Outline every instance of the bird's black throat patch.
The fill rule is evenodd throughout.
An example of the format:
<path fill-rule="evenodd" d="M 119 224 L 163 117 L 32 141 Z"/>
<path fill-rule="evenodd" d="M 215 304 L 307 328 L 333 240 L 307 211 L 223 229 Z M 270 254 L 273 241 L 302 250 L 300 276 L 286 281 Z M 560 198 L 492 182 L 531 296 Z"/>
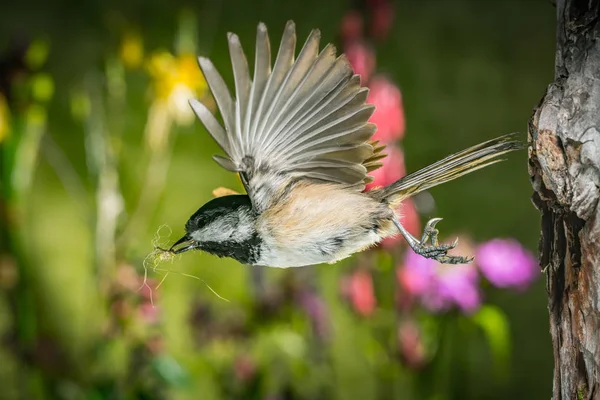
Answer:
<path fill-rule="evenodd" d="M 219 257 L 229 257 L 234 259 L 243 264 L 254 265 L 259 260 L 262 241 L 256 232 L 251 238 L 242 242 L 234 241 L 226 241 L 222 242 L 214 241 L 202 242 L 200 249 L 202 250 Z"/>
<path fill-rule="evenodd" d="M 205 204 L 190 217 L 186 224 L 186 231 L 190 236 L 195 231 L 200 230 L 218 220 L 227 221 L 234 227 L 240 222 L 238 211 L 255 220 L 256 215 L 252 208 L 252 203 L 247 195 L 230 195 L 213 199 Z M 251 234 L 242 240 L 233 236 L 228 239 L 222 240 L 204 240 L 198 244 L 197 250 L 199 249 L 220 257 L 229 257 L 245 264 L 254 264 L 259 260 L 262 241 L 252 225 L 251 228 Z M 238 227 L 241 229 L 248 229 L 247 225 Z"/>

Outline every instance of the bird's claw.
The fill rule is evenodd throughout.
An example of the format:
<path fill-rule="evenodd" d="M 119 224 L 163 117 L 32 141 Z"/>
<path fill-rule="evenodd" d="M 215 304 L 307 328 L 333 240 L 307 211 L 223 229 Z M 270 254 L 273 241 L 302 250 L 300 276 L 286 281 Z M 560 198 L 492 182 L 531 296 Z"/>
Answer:
<path fill-rule="evenodd" d="M 439 232 L 435 227 L 436 224 L 442 220 L 442 218 L 433 218 L 427 222 L 420 242 L 413 247 L 414 252 L 424 257 L 434 259 L 443 264 L 463 264 L 473 262 L 474 257 L 454 256 L 446 254 L 448 251 L 455 248 L 458 243 L 458 237 L 452 244 L 438 244 L 438 236 Z M 426 243 L 430 241 L 430 246 Z"/>

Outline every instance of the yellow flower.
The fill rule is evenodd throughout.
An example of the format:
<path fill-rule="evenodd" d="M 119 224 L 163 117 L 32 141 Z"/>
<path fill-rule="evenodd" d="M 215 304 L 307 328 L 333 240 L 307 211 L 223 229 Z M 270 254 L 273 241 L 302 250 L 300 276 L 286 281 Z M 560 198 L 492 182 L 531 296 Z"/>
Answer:
<path fill-rule="evenodd" d="M 0 93 L 0 144 L 8 137 L 10 130 L 10 115 L 8 107 L 5 98 Z"/>
<path fill-rule="evenodd" d="M 143 42 L 141 37 L 138 33 L 132 32 L 128 32 L 124 37 L 119 52 L 120 58 L 125 66 L 125 67 L 133 69 L 138 67 L 141 65 L 143 57 Z"/>
<path fill-rule="evenodd" d="M 170 112 L 174 117 L 177 122 L 184 124 L 190 123 L 193 119 L 193 114 L 188 104 L 189 99 L 197 97 L 202 97 L 206 91 L 207 85 L 194 56 L 190 54 L 184 54 L 176 57 L 165 51 L 154 54 L 151 58 L 148 64 L 148 69 L 154 81 L 154 93 L 156 100 L 165 102 Z"/>

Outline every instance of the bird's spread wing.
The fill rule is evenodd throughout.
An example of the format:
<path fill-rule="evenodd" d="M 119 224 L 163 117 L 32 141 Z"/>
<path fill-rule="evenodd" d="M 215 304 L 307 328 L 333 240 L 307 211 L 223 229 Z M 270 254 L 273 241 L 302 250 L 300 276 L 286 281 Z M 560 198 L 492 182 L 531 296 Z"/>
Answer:
<path fill-rule="evenodd" d="M 337 56 L 335 47 L 331 43 L 319 52 L 320 31 L 313 30 L 295 59 L 296 42 L 295 25 L 290 20 L 285 28 L 275 63 L 271 64 L 270 45 L 266 25 L 258 24 L 253 78 L 249 72 L 248 63 L 238 37 L 234 34 L 227 35 L 235 85 L 235 98 L 233 98 L 223 79 L 209 59 L 200 57 L 199 63 L 223 119 L 223 126 L 206 106 L 196 100 L 190 102 L 195 113 L 224 152 L 226 156 L 214 156 L 216 163 L 229 170 L 240 173 L 245 186 L 255 206 L 260 179 L 256 176 L 265 175 L 292 178 L 305 178 L 347 185 L 360 191 L 371 178 L 366 174 L 380 166 L 383 147 L 369 141 L 377 128 L 368 121 L 375 107 L 366 103 L 368 89 L 360 86 L 360 77 L 354 73 L 345 55 Z M 271 184 L 279 180 L 271 179 Z"/>

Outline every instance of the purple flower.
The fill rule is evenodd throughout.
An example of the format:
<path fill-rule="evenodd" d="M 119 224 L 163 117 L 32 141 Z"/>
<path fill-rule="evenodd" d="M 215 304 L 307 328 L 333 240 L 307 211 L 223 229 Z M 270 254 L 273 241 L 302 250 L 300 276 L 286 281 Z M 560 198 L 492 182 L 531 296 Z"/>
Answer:
<path fill-rule="evenodd" d="M 398 269 L 397 274 L 400 283 L 406 292 L 412 296 L 419 299 L 423 306 L 432 311 L 445 311 L 456 305 L 464 313 L 474 312 L 481 304 L 481 296 L 478 285 L 478 273 L 475 264 L 448 265 L 442 264 L 434 260 L 428 259 L 418 255 L 409 249 L 406 254 L 403 267 Z M 463 254 L 465 250 L 459 249 L 458 253 Z"/>
<path fill-rule="evenodd" d="M 521 289 L 527 288 L 540 274 L 535 257 L 517 241 L 513 239 L 493 239 L 479 246 L 476 255 L 477 262 L 483 275 L 495 286 L 500 288 L 515 287 Z"/>
<path fill-rule="evenodd" d="M 300 305 L 306 312 L 310 319 L 313 331 L 319 338 L 323 339 L 328 337 L 330 326 L 329 327 L 330 318 L 326 304 L 318 294 L 310 290 L 305 290 L 300 293 L 299 298 Z"/>

